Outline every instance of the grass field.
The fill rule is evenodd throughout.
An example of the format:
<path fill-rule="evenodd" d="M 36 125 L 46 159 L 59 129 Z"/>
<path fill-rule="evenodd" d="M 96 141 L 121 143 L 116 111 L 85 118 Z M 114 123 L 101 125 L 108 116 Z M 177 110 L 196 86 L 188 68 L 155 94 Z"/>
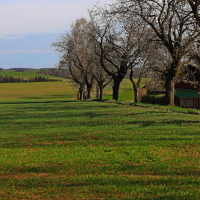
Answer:
<path fill-rule="evenodd" d="M 49 93 L 52 99 L 53 98 L 50 94 L 60 95 L 61 98 L 62 95 L 66 96 L 66 90 L 67 92 L 66 85 L 64 85 L 68 83 L 51 83 L 47 82 L 49 83 L 38 83 L 34 85 L 32 85 L 32 83 L 24 85 L 26 83 L 18 83 L 18 85 L 4 85 L 0 84 L 0 92 L 2 92 L 5 94 L 2 96 L 0 96 L 0 101 L 5 100 L 20 99 L 20 97 L 25 98 L 31 98 L 40 96 L 48 96 Z M 0 71 L 0 75 L 5 76 L 5 75 L 17 77 L 23 77 L 25 80 L 30 78 L 31 77 L 39 76 L 46 77 L 53 79 L 59 79 L 63 81 L 61 82 L 69 82 L 67 79 L 48 75 L 40 74 L 36 73 L 40 70 L 36 69 L 32 69 L 30 70 L 26 70 L 26 72 L 17 72 L 9 70 L 10 71 Z M 119 96 L 119 101 L 130 101 L 134 100 L 134 93 L 132 84 L 129 79 L 124 79 L 120 85 Z M 112 86 L 110 85 L 105 88 L 104 93 L 104 99 L 112 99 Z M 148 82 L 150 80 L 147 78 L 143 80 L 141 86 L 144 86 L 144 82 Z M 72 89 L 76 92 L 79 88 L 70 88 L 70 92 Z M 95 88 L 93 94 L 95 98 Z M 74 92 L 74 99 L 76 96 Z M 45 92 L 45 88 L 47 89 Z"/>
<path fill-rule="evenodd" d="M 40 69 L 26 69 L 25 72 L 32 73 L 36 73 L 40 71 Z"/>
<path fill-rule="evenodd" d="M 1 165 L 0 172 L 0 199 L 121 199 L 200 199 L 200 170 L 199 166 L 200 158 L 199 116 L 194 115 L 180 114 L 158 110 L 110 103 L 66 101 L 47 101 L 39 100 L 35 102 L 9 102 L 0 104 L 1 115 L 0 160 Z"/>
<path fill-rule="evenodd" d="M 62 81 L 63 82 L 44 82 L 24 83 L 1 83 L 0 86 L 0 91 L 1 95 L 0 97 L 0 101 L 21 100 L 33 100 L 42 99 L 46 100 L 61 99 L 66 100 L 67 97 L 74 100 L 76 98 L 76 94 L 72 87 L 71 87 L 67 81 L 66 82 Z"/>
<path fill-rule="evenodd" d="M 67 81 L 55 83 L 32 83 L 0 84 L 1 97 L 0 106 L 0 199 L 103 199 L 200 199 L 200 138 L 199 115 L 175 113 L 168 109 L 144 108 L 128 104 L 124 105 L 120 104 L 94 101 L 75 101 L 76 93 Z M 130 87 L 124 84 L 120 91 L 124 91 L 123 87 Z M 17 91 L 27 91 L 17 94 Z M 6 93 L 7 97 L 2 98 Z"/>
<path fill-rule="evenodd" d="M 0 101 L 15 100 L 20 99 L 18 100 L 25 99 L 35 99 L 42 98 L 47 100 L 50 99 L 57 99 L 57 98 L 66 100 L 66 98 L 72 100 L 76 99 L 76 93 L 78 90 L 78 88 L 72 86 L 69 80 L 62 78 L 58 78 L 62 80 L 61 82 L 46 82 L 24 83 L 0 83 Z M 121 85 L 119 95 L 119 101 L 130 101 L 134 99 L 134 95 L 131 83 L 129 80 L 124 80 Z M 112 88 L 113 87 L 109 86 L 105 89 L 105 92 L 104 99 L 112 99 Z M 93 96 L 95 97 L 95 89 L 93 92 Z M 14 74 L 19 73 L 21 72 L 14 72 Z M 32 77 L 36 75 L 32 73 Z"/>
<path fill-rule="evenodd" d="M 26 72 L 16 72 L 13 70 L 14 71 L 10 70 L 8 71 L 0 71 L 0 76 L 3 75 L 1 76 L 9 75 L 7 76 L 19 77 L 23 77 L 25 79 L 29 79 L 29 77 L 33 77 L 37 76 L 46 77 L 54 79 L 60 79 L 64 80 L 62 78 L 48 75 L 42 74 L 37 74 L 37 70 L 29 70 L 31 71 L 27 70 Z"/>

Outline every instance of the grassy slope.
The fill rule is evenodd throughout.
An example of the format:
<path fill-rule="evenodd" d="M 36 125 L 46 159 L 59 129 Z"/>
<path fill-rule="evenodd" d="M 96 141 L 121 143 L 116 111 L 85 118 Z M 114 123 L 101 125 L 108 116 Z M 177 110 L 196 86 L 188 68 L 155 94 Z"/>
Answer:
<path fill-rule="evenodd" d="M 27 91 L 29 90 L 29 88 L 33 91 L 35 87 L 40 88 L 38 95 L 41 96 L 40 93 L 42 93 L 42 96 L 47 95 L 49 91 L 47 89 L 47 92 L 43 92 L 43 88 L 48 88 L 52 87 L 52 93 L 56 92 L 57 93 L 54 89 L 60 87 L 59 91 L 63 88 L 64 88 L 62 83 L 49 83 L 38 83 L 33 86 L 30 84 L 24 85 L 24 83 L 17 83 L 20 85 L 4 85 L 0 84 L 0 91 L 5 93 L 3 94 L 6 94 L 0 97 L 0 102 L 1 100 L 14 99 L 20 99 L 21 94 L 23 96 L 22 98 L 30 97 L 34 97 L 35 95 L 36 94 L 31 94 L 31 91 Z M 26 72 L 5 71 L 0 71 L 0 75 L 5 76 L 5 75 L 17 77 L 22 77 L 25 79 L 29 79 L 29 77 L 33 77 L 38 76 L 53 78 L 60 79 L 66 82 L 67 80 L 63 78 L 47 75 L 41 74 L 37 74 L 38 69 L 35 69 L 31 70 L 26 70 Z M 121 84 L 120 86 L 119 95 L 119 101 L 130 101 L 134 100 L 134 93 L 132 84 L 129 79 L 124 79 Z M 112 87 L 111 85 L 107 87 L 106 86 L 104 93 L 104 99 L 112 99 Z M 143 79 L 143 81 L 147 80 L 149 79 Z M 143 84 L 143 82 L 141 86 L 145 85 Z M 95 93 L 94 91 L 94 95 L 95 97 Z M 6 93 L 4 92 L 7 91 Z"/>
<path fill-rule="evenodd" d="M 10 100 L 38 98 L 56 98 L 56 96 L 60 98 L 65 98 L 70 95 L 70 99 L 76 99 L 76 94 L 77 88 L 72 88 L 69 83 L 70 82 L 66 79 L 62 79 L 62 82 L 47 82 L 25 83 L 1 83 L 0 86 L 0 93 L 2 94 L 0 97 L 0 101 L 6 100 Z M 119 97 L 119 101 L 130 101 L 134 99 L 132 86 L 129 80 L 124 80 L 121 85 L 120 90 Z M 109 87 L 105 89 L 105 94 L 104 98 L 107 99 L 112 99 L 112 89 L 110 85 Z M 33 77 L 36 74 L 31 73 Z M 14 74 L 18 73 L 19 72 L 14 72 Z M 94 97 L 95 95 L 95 90 L 94 92 Z"/>
<path fill-rule="evenodd" d="M 0 84 L 0 91 L 1 95 L 0 97 L 0 101 L 16 100 L 27 99 L 43 99 L 58 99 L 56 98 L 62 99 L 66 99 L 66 97 L 71 98 L 69 99 L 74 99 L 76 98 L 76 94 L 74 90 L 72 88 L 67 81 L 63 81 L 61 82 L 45 82 L 25 83 L 6 83 Z"/>
<path fill-rule="evenodd" d="M 32 77 L 39 76 L 52 78 L 56 79 L 54 78 L 59 79 L 63 79 L 61 78 L 48 75 L 42 74 L 33 73 L 34 71 L 21 72 L 17 72 L 9 70 L 10 71 L 0 71 L 0 75 L 5 76 L 5 75 L 17 77 L 23 77 L 25 79 L 29 79 L 29 77 Z M 35 72 L 37 72 L 36 69 Z"/>
<path fill-rule="evenodd" d="M 74 99 L 76 98 L 76 94 L 72 87 L 70 85 L 68 80 L 58 77 L 51 76 L 49 75 L 39 74 L 28 72 L 3 71 L 0 71 L 0 75 L 4 75 L 3 76 L 7 75 L 12 76 L 23 77 L 24 79 L 28 79 L 29 77 L 42 76 L 52 78 L 57 78 L 62 80 L 62 82 L 45 82 L 23 83 L 0 83 L 0 101 L 18 100 L 25 99 L 23 100 L 30 99 L 39 99 L 43 98 L 44 100 L 47 99 L 66 99 L 66 95 L 70 99 Z"/>
<path fill-rule="evenodd" d="M 1 165 L 0 174 L 0 197 L 8 199 L 28 198 L 55 199 L 139 199 L 151 198 L 160 199 L 199 199 L 200 175 L 199 161 L 200 157 L 199 116 L 173 113 L 164 111 L 109 103 L 68 101 L 26 102 L 0 103 L 1 120 L 0 133 L 0 161 Z"/>
<path fill-rule="evenodd" d="M 44 83 L 4 84 L 0 84 L 2 97 L 6 94 L 9 101 L 0 101 L 0 184 L 0 199 L 120 199 L 200 199 L 200 194 L 200 139 L 199 116 L 174 113 L 168 110 L 136 107 L 132 105 L 124 105 L 109 103 L 73 101 L 76 96 L 75 91 L 66 83 Z M 18 90 L 23 92 L 19 94 L 12 93 Z M 17 96 L 17 100 L 13 101 L 11 99 Z M 129 86 L 125 83 L 124 88 Z"/>
<path fill-rule="evenodd" d="M 25 70 L 25 72 L 32 73 L 38 73 L 36 72 L 40 71 L 40 69 L 29 69 Z"/>

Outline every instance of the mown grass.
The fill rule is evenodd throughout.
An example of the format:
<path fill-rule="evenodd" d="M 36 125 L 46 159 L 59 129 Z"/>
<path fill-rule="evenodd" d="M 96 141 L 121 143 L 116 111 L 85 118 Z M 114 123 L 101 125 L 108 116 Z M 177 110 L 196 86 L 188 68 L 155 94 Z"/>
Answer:
<path fill-rule="evenodd" d="M 1 97 L 0 104 L 0 199 L 200 199 L 200 138 L 199 115 L 174 112 L 177 108 L 146 104 L 121 104 L 92 101 L 76 101 L 76 90 L 67 82 L 57 82 L 53 83 L 30 83 L 0 84 Z M 131 86 L 126 81 L 121 85 L 120 93 L 126 95 Z"/>
<path fill-rule="evenodd" d="M 0 102 L 0 199 L 200 199 L 200 138 L 199 115 L 177 113 L 167 110 L 137 107 L 133 105 L 126 105 L 93 101 L 81 101 L 45 98 L 36 99 Z"/>

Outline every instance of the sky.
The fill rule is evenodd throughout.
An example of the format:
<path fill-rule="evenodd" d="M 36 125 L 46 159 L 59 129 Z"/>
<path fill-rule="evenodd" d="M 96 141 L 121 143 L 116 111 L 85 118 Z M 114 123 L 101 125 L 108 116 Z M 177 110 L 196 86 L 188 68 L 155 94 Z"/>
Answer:
<path fill-rule="evenodd" d="M 55 67 L 59 60 L 59 56 L 51 46 L 52 42 L 56 41 L 59 37 L 59 35 L 69 31 L 71 24 L 79 18 L 83 17 L 88 18 L 87 10 L 89 9 L 98 2 L 101 5 L 108 4 L 112 4 L 115 0 L 0 0 L 0 68 L 6 69 L 13 68 L 50 68 Z"/>

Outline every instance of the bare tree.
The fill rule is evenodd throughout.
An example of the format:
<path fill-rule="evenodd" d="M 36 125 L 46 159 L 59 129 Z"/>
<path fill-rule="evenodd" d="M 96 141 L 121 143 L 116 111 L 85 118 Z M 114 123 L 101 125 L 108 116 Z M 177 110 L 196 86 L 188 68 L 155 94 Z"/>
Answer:
<path fill-rule="evenodd" d="M 111 83 L 112 80 L 110 76 L 108 76 L 108 75 L 103 68 L 102 68 L 100 63 L 99 60 L 98 56 L 97 56 L 94 52 L 92 57 L 93 59 L 92 65 L 90 66 L 91 74 L 93 74 L 95 80 L 97 84 L 97 92 L 96 90 L 97 94 L 99 89 L 100 93 L 100 95 L 101 96 L 97 96 L 98 99 L 100 97 L 100 100 L 103 100 L 104 92 L 104 88 Z"/>
<path fill-rule="evenodd" d="M 120 0 L 118 3 L 118 7 L 117 12 L 122 13 L 126 13 L 127 15 L 131 15 L 139 17 L 144 21 L 149 28 L 154 31 L 154 37 L 152 37 L 152 41 L 162 45 L 168 52 L 171 58 L 171 63 L 168 67 L 165 73 L 166 81 L 165 85 L 166 87 L 166 96 L 168 104 L 174 106 L 174 84 L 178 73 L 183 63 L 188 62 L 188 56 L 190 53 L 192 45 L 194 44 L 199 37 L 200 34 L 199 29 L 196 23 L 191 16 L 192 12 L 182 12 L 184 5 L 186 10 L 188 6 L 179 0 Z"/>
<path fill-rule="evenodd" d="M 200 24 L 200 0 L 188 0 L 183 0 L 183 4 L 185 4 L 185 1 L 187 1 L 188 2 L 190 6 L 195 19 L 196 19 L 196 20 L 199 26 Z M 188 12 L 188 10 L 185 11 Z"/>
<path fill-rule="evenodd" d="M 129 78 L 132 83 L 134 91 L 134 102 L 139 102 L 139 91 L 141 82 L 146 73 L 148 72 L 149 68 L 150 67 L 147 67 L 149 59 L 149 57 L 145 58 L 147 59 L 142 60 L 139 64 L 139 66 L 137 72 L 137 76 L 135 73 L 137 65 L 135 64 L 134 66 L 130 66 L 130 74 Z"/>
<path fill-rule="evenodd" d="M 122 16 L 117 15 L 113 16 L 109 14 L 106 10 L 96 6 L 96 9 L 90 11 L 90 16 L 92 24 L 92 28 L 95 34 L 91 35 L 91 37 L 96 45 L 95 53 L 99 58 L 101 66 L 105 71 L 113 80 L 113 99 L 118 100 L 120 83 L 125 77 L 130 66 L 130 60 L 132 56 L 133 52 L 137 51 L 134 41 L 133 36 L 133 25 L 130 24 L 127 18 L 119 18 Z M 129 26 L 126 25 L 129 23 Z"/>
<path fill-rule="evenodd" d="M 135 27 L 133 31 L 135 34 L 134 40 L 135 39 L 134 45 L 135 43 L 135 49 L 138 51 L 135 51 L 134 50 L 129 63 L 130 67 L 130 74 L 129 78 L 132 83 L 134 91 L 134 102 L 139 102 L 139 95 L 140 85 L 143 78 L 149 71 L 152 71 L 153 67 L 153 59 L 155 62 L 154 47 L 153 49 L 154 46 L 148 42 L 149 38 L 151 38 L 151 30 L 145 26 L 140 21 L 140 23 L 137 28 Z"/>
<path fill-rule="evenodd" d="M 87 35 L 85 35 L 85 31 L 87 27 L 87 23 L 86 19 L 82 18 L 82 19 L 77 20 L 75 24 L 73 25 L 70 33 L 66 33 L 65 35 L 61 35 L 57 42 L 55 42 L 52 44 L 60 54 L 62 63 L 62 66 L 67 67 L 68 67 L 73 79 L 80 87 L 80 96 L 82 100 L 82 95 L 85 84 L 87 87 L 87 98 L 91 98 L 91 92 L 94 80 L 94 77 L 90 69 L 92 64 L 91 51 L 92 51 L 89 47 L 89 41 L 87 37 Z"/>

